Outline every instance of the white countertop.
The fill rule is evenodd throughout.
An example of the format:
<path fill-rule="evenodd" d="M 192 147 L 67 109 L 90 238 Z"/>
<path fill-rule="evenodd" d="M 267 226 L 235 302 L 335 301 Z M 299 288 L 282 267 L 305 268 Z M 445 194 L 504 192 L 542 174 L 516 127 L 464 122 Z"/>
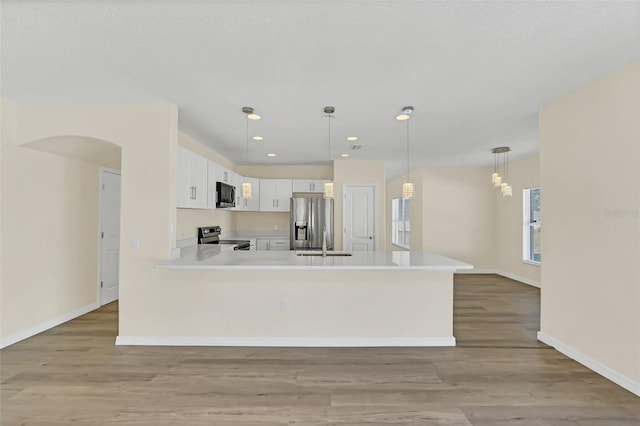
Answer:
<path fill-rule="evenodd" d="M 389 251 L 355 252 L 350 256 L 299 256 L 293 251 L 244 251 L 222 250 L 216 245 L 198 245 L 190 247 L 182 248 L 181 258 L 157 264 L 156 267 L 162 269 L 184 269 L 191 270 L 206 269 L 219 270 L 223 269 L 240 270 L 417 270 L 440 271 L 454 271 L 458 269 L 473 269 L 472 265 L 431 252 Z"/>

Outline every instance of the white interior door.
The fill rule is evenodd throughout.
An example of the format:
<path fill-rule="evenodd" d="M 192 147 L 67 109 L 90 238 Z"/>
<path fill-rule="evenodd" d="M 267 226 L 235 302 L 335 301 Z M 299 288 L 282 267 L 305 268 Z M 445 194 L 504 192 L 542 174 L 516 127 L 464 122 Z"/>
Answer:
<path fill-rule="evenodd" d="M 373 251 L 375 246 L 374 223 L 374 186 L 352 185 L 344 185 L 344 199 L 343 218 L 344 230 L 343 241 L 344 249 L 348 251 Z"/>
<path fill-rule="evenodd" d="M 101 238 L 100 251 L 100 305 L 106 304 L 118 299 L 119 285 L 119 257 L 120 235 L 120 209 L 121 177 L 119 173 L 105 170 L 101 170 L 100 213 L 100 234 Z"/>

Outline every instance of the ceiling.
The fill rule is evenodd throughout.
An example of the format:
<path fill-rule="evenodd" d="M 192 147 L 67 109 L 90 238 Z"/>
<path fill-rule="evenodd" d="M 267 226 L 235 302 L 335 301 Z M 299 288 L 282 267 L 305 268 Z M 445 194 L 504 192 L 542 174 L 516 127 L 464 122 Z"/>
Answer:
<path fill-rule="evenodd" d="M 351 159 L 386 160 L 388 178 L 406 172 L 406 124 L 393 119 L 405 104 L 416 107 L 410 123 L 410 168 L 432 165 L 493 165 L 490 148 L 506 145 L 512 148 L 511 159 L 525 157 L 538 151 L 537 112 L 540 107 L 640 57 L 640 1 L 623 2 L 365 1 L 354 0 L 300 1 L 175 1 L 79 2 L 3 2 L 1 6 L 1 96 L 20 101 L 109 102 L 167 102 L 179 105 L 179 129 L 236 163 L 246 164 L 246 119 L 240 108 L 251 105 L 263 118 L 249 123 L 250 135 L 262 135 L 265 140 L 249 144 L 249 164 L 329 164 L 328 120 L 323 119 L 323 106 L 335 106 L 335 118 L 331 120 L 331 158 L 350 152 Z M 346 136 L 357 135 L 361 150 L 350 151 Z"/>

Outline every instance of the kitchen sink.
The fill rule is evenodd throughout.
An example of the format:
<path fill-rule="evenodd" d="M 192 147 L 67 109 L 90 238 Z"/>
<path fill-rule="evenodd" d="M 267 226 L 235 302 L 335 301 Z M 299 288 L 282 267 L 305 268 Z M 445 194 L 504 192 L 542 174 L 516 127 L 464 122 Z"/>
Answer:
<path fill-rule="evenodd" d="M 322 256 L 322 251 L 312 250 L 314 251 L 300 251 L 296 252 L 297 257 L 298 256 Z M 352 256 L 352 253 L 348 252 L 336 251 L 327 251 L 326 254 L 327 257 L 346 256 Z"/>

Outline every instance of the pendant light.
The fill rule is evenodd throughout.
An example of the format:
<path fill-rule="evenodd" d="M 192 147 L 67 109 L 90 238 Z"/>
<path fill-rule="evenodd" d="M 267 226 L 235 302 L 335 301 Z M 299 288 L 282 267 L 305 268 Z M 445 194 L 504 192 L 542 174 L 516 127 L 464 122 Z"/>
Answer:
<path fill-rule="evenodd" d="M 324 112 L 328 121 L 328 146 L 329 160 L 331 163 L 331 121 L 333 117 L 333 113 L 335 112 L 335 108 L 331 106 L 327 106 L 324 108 Z M 333 182 L 326 182 L 324 186 L 324 198 L 330 199 L 334 198 L 334 186 Z"/>
<path fill-rule="evenodd" d="M 406 122 L 406 143 L 407 175 L 406 182 L 402 186 L 402 199 L 413 199 L 415 196 L 414 185 L 410 181 L 409 177 L 410 169 L 409 158 L 410 160 L 409 151 L 409 120 L 414 109 L 412 105 L 403 107 L 400 115 L 396 116 L 397 120 Z"/>
<path fill-rule="evenodd" d="M 492 175 L 491 181 L 495 188 L 499 188 L 503 197 L 512 197 L 512 187 L 507 183 L 508 173 L 508 154 L 510 151 L 510 147 L 497 147 L 490 150 L 494 155 L 494 169 Z M 501 163 L 502 165 L 502 170 L 501 170 Z M 500 173 L 502 171 L 502 176 Z"/>
<path fill-rule="evenodd" d="M 246 115 L 246 160 L 247 166 L 249 163 L 249 119 L 256 120 L 261 118 L 259 115 L 255 114 L 253 108 L 246 106 L 242 108 L 242 112 Z M 242 186 L 242 198 L 252 198 L 252 186 L 250 182 L 248 182 L 246 177 L 244 176 Z"/>

